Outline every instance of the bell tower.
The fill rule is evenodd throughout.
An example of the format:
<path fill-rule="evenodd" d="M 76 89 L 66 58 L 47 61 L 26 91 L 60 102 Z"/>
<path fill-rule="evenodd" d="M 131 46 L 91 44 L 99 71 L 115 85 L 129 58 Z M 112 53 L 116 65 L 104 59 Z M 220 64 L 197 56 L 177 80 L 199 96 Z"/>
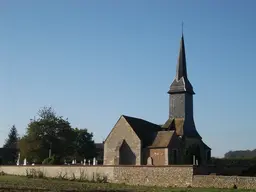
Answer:
<path fill-rule="evenodd" d="M 180 42 L 180 47 L 177 65 L 176 70 L 176 75 L 172 83 L 168 92 L 169 96 L 169 118 L 174 119 L 178 118 L 184 120 L 183 131 L 184 129 L 184 135 L 194 137 L 200 137 L 200 136 L 196 130 L 194 122 L 193 111 L 193 95 L 195 94 L 193 90 L 193 87 L 188 79 L 187 72 L 186 59 L 185 46 L 183 32 L 182 35 Z"/>

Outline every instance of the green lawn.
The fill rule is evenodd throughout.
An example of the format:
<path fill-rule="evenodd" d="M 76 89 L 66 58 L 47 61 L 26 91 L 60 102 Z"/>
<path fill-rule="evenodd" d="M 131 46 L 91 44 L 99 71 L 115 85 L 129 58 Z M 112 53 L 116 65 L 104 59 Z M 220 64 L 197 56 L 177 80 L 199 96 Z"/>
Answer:
<path fill-rule="evenodd" d="M 13 176 L 9 176 L 5 175 L 0 177 L 0 191 L 11 191 L 7 188 L 18 189 L 22 189 L 27 188 L 27 191 L 39 191 L 44 189 L 50 191 L 113 191 L 142 192 L 180 192 L 190 191 L 193 192 L 216 192 L 223 191 L 225 192 L 232 191 L 240 192 L 245 191 L 249 190 L 240 190 L 236 189 L 232 190 L 224 189 L 226 190 L 214 189 L 202 189 L 186 188 L 182 189 L 178 188 L 170 188 L 150 187 L 134 186 L 130 186 L 122 184 L 96 183 L 90 183 L 74 181 L 59 180 L 53 179 L 35 179 L 25 177 Z M 36 190 L 29 190 L 34 189 Z M 10 190 L 13 191 L 15 190 Z"/>

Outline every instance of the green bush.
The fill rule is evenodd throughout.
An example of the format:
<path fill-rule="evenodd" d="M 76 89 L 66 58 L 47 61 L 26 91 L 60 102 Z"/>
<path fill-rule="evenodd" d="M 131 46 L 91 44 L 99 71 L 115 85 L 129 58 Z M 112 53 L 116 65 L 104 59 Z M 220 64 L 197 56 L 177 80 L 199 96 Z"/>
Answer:
<path fill-rule="evenodd" d="M 44 160 L 42 163 L 42 164 L 47 165 L 55 165 L 60 163 L 60 159 L 57 157 L 53 155 L 54 156 L 49 157 L 45 159 Z"/>

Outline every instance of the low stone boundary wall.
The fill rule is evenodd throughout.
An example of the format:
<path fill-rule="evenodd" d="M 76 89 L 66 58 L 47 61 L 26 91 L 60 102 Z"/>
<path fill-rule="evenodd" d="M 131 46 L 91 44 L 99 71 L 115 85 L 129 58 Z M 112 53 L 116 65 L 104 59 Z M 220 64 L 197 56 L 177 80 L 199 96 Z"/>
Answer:
<path fill-rule="evenodd" d="M 195 175 L 194 174 L 192 183 L 193 183 L 192 187 L 201 188 L 232 188 L 236 187 L 239 189 L 256 189 L 256 177 L 252 177 L 232 176 L 225 176 L 205 175 Z"/>
<path fill-rule="evenodd" d="M 40 177 L 40 174 L 45 177 L 58 178 L 89 180 L 105 179 L 111 183 L 124 183 L 132 185 L 159 186 L 181 187 L 185 187 L 192 186 L 193 170 L 193 166 L 0 166 L 0 172 L 2 171 L 7 174 L 14 175 L 18 175 L 22 176 L 31 175 L 35 174 Z"/>
<path fill-rule="evenodd" d="M 146 166 L 144 167 L 115 167 L 114 170 L 114 176 L 117 182 L 120 183 L 124 183 L 134 185 L 158 186 L 167 187 L 185 187 L 192 186 L 193 170 L 193 166 L 168 166 L 164 167 L 158 166 L 160 167 L 152 166 Z"/>
<path fill-rule="evenodd" d="M 124 183 L 132 185 L 158 186 L 169 187 L 186 187 L 191 186 L 197 188 L 234 188 L 234 186 L 243 189 L 256 189 L 256 177 L 229 176 L 207 175 L 194 175 L 196 171 L 195 167 L 191 166 L 75 166 L 70 166 L 0 166 L 0 172 L 12 175 L 19 175 L 21 176 L 34 175 L 54 178 L 75 179 L 87 181 L 96 180 L 106 181 L 112 183 Z"/>
<path fill-rule="evenodd" d="M 89 180 L 87 181 L 95 180 L 100 177 L 102 177 L 100 178 L 106 177 L 106 179 L 112 181 L 114 177 L 113 172 L 114 167 L 110 167 L 90 166 L 0 166 L 0 171 L 4 172 L 4 173 L 12 175 L 25 176 L 46 177 L 51 178 L 70 179 Z"/>
<path fill-rule="evenodd" d="M 194 172 L 195 175 L 207 175 L 212 174 L 214 173 L 215 175 L 230 176 L 241 175 L 241 173 L 249 168 L 249 166 L 239 165 L 241 166 L 224 166 L 226 165 L 220 166 L 214 166 L 208 165 L 210 166 L 195 167 Z"/>

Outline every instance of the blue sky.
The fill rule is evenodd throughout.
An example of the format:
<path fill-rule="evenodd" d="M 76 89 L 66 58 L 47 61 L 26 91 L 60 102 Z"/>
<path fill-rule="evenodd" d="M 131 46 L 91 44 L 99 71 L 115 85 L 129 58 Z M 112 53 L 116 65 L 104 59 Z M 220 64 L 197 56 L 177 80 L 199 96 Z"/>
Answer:
<path fill-rule="evenodd" d="M 207 1 L 201 0 L 188 1 L 174 0 L 107 0 L 46 0 L 42 1 L 26 0 L 0 0 L 0 146 L 4 142 L 11 126 L 15 123 L 20 135 L 24 134 L 29 120 L 35 116 L 40 108 L 44 106 L 52 106 L 58 114 L 68 118 L 72 125 L 81 128 L 87 128 L 94 133 L 95 141 L 102 141 L 111 130 L 121 114 L 139 117 L 160 124 L 166 121 L 168 117 L 168 89 L 174 78 L 181 34 L 181 22 L 184 21 L 184 32 L 187 57 L 188 76 L 196 94 L 194 98 L 194 117 L 197 128 L 204 140 L 211 148 L 213 156 L 221 156 L 229 150 L 256 148 L 255 137 L 256 132 L 255 121 L 255 86 L 256 82 L 254 75 L 256 68 L 255 58 L 256 30 L 255 13 L 256 1 L 224 0 Z"/>

